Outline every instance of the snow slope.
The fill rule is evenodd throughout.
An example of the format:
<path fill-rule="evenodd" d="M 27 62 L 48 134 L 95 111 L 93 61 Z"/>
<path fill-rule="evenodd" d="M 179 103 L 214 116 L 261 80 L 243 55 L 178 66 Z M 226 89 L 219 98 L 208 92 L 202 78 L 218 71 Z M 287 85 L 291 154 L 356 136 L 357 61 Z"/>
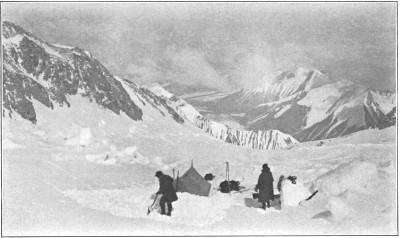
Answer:
<path fill-rule="evenodd" d="M 365 131 L 362 140 L 355 134 L 345 138 L 326 140 L 321 147 L 314 142 L 293 145 L 290 149 L 272 151 L 258 150 L 221 143 L 198 131 L 196 127 L 186 126 L 176 123 L 160 124 L 157 120 L 134 121 L 124 114 L 119 116 L 104 108 L 95 107 L 81 96 L 68 97 L 74 106 L 52 110 L 38 103 L 34 105 L 38 112 L 38 121 L 36 125 L 20 118 L 4 118 L 3 139 L 7 146 L 3 147 L 3 235 L 90 235 L 129 235 L 237 235 L 342 234 L 396 234 L 396 149 L 394 128 Z M 250 198 L 252 190 L 241 193 L 221 194 L 215 189 L 224 178 L 225 161 L 229 161 L 231 178 L 242 181 L 241 185 L 251 189 L 255 185 L 263 163 L 270 164 L 276 185 L 279 175 L 296 175 L 312 191 L 319 189 L 319 193 L 309 202 L 293 207 L 285 207 L 281 210 L 270 209 L 266 211 L 244 206 L 244 198 Z M 155 211 L 147 216 L 147 207 L 152 201 L 150 197 L 159 187 L 154 175 L 155 171 L 162 169 L 166 173 L 172 175 L 173 168 L 183 173 L 189 168 L 191 159 L 200 174 L 212 173 L 216 175 L 210 197 L 202 197 L 178 193 L 179 199 L 175 204 L 172 218 L 161 216 Z M 85 143 L 68 143 L 74 138 Z M 332 179 L 339 182 L 330 183 Z"/>

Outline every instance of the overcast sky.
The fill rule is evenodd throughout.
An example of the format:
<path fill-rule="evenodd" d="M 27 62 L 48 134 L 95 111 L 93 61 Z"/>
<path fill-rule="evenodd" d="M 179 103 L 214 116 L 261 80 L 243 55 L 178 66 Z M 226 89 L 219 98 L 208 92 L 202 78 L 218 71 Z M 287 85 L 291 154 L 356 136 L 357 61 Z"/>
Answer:
<path fill-rule="evenodd" d="M 106 66 L 113 74 L 133 79 L 140 84 L 156 81 L 172 81 L 187 85 L 208 87 L 222 91 L 237 89 L 243 87 L 249 88 L 263 85 L 281 70 L 292 70 L 300 66 L 320 69 L 330 74 L 335 80 L 348 79 L 368 86 L 372 88 L 395 90 L 396 74 L 396 3 L 357 3 L 353 2 L 329 3 L 298 3 L 280 2 L 258 3 L 121 3 L 13 3 L 2 3 L 2 19 L 14 22 L 47 42 L 79 47 L 88 50 Z"/>

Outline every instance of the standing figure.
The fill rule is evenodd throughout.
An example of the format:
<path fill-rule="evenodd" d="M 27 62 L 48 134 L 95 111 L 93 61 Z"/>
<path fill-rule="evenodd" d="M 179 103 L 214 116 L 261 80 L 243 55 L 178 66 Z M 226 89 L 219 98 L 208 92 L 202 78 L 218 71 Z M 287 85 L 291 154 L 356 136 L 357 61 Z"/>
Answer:
<path fill-rule="evenodd" d="M 258 182 L 256 186 L 255 191 L 259 191 L 259 197 L 258 201 L 263 204 L 262 205 L 262 209 L 266 210 L 266 202 L 269 209 L 270 205 L 270 200 L 274 200 L 273 181 L 273 177 L 269 167 L 268 168 L 268 164 L 264 164 L 262 167 L 262 172 L 259 177 Z"/>
<path fill-rule="evenodd" d="M 162 173 L 162 171 L 157 171 L 155 175 L 159 180 L 160 186 L 159 191 L 155 194 L 162 194 L 162 196 L 160 200 L 161 213 L 162 215 L 166 215 L 171 216 L 172 206 L 172 202 L 177 201 L 178 199 L 177 195 L 173 186 L 173 179 L 169 176 Z M 165 203 L 167 203 L 168 207 L 168 213 L 166 214 L 165 211 Z"/>

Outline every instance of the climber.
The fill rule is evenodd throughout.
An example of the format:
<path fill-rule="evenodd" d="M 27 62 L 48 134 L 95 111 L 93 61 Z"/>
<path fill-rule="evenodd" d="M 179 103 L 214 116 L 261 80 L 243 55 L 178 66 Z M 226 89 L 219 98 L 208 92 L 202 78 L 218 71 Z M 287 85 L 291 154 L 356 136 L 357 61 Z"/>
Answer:
<path fill-rule="evenodd" d="M 173 180 L 170 176 L 166 175 L 161 171 L 157 171 L 155 175 L 159 180 L 160 186 L 159 191 L 155 194 L 162 194 L 162 196 L 160 200 L 161 214 L 171 216 L 172 206 L 172 202 L 177 201 L 178 199 L 177 195 L 173 186 Z M 167 203 L 168 209 L 168 213 L 165 213 L 165 203 Z"/>
<path fill-rule="evenodd" d="M 267 208 L 266 207 L 270 208 L 270 200 L 274 200 L 273 183 L 273 177 L 269 167 L 268 168 L 268 164 L 264 164 L 262 167 L 262 172 L 259 177 L 258 182 L 255 189 L 256 193 L 259 189 L 259 202 L 263 204 L 261 208 L 265 210 Z"/>

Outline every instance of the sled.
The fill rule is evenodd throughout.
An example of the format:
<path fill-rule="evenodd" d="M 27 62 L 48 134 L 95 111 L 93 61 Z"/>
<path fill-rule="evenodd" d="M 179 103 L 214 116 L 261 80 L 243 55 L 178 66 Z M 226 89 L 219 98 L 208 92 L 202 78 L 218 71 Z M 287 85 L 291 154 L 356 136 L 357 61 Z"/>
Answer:
<path fill-rule="evenodd" d="M 243 186 L 239 186 L 239 190 L 232 191 L 232 194 L 238 193 L 242 193 L 250 190 L 253 188 L 247 188 Z"/>

